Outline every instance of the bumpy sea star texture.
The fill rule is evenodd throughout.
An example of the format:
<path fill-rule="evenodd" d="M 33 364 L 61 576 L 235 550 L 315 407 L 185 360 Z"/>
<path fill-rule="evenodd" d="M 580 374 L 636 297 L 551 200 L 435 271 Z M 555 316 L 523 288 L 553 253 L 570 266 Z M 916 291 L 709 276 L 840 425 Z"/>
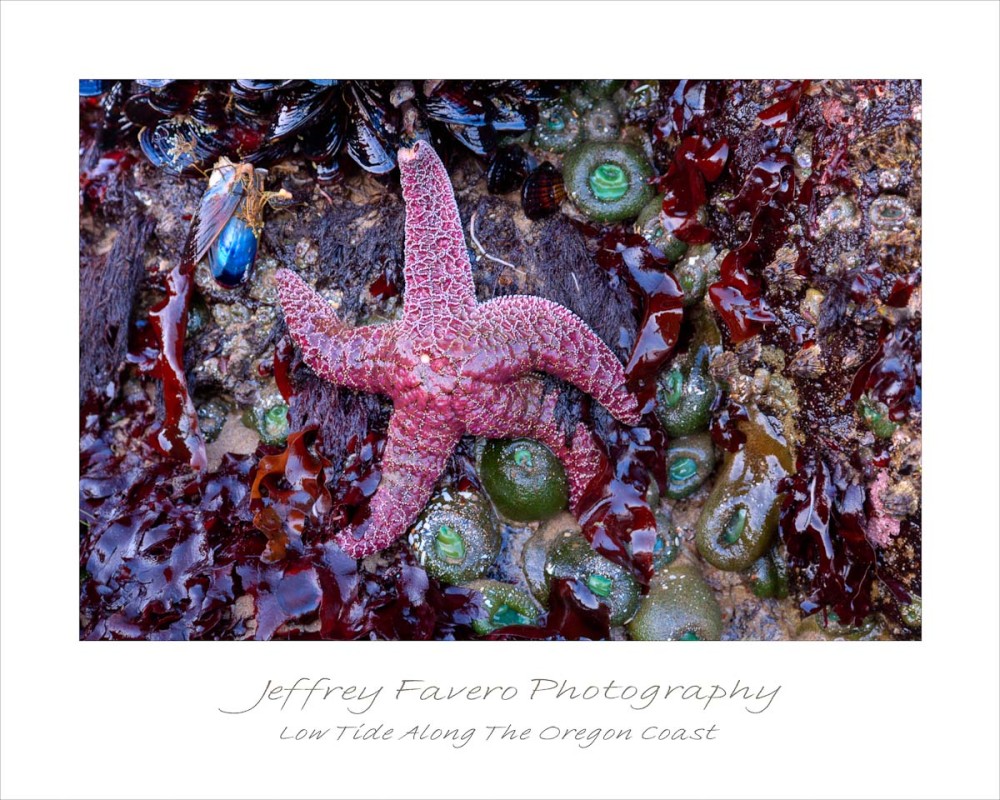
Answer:
<path fill-rule="evenodd" d="M 530 437 L 544 442 L 563 461 L 569 477 L 571 505 L 575 510 L 587 487 L 600 471 L 603 455 L 591 433 L 580 424 L 569 442 L 555 418 L 555 395 L 543 393 L 543 383 L 530 373 L 540 370 L 570 382 L 591 395 L 621 421 L 636 425 L 639 419 L 637 400 L 626 390 L 623 367 L 602 340 L 568 309 L 541 297 L 513 296 L 478 304 L 465 241 L 451 184 L 442 162 L 427 142 L 399 152 L 402 189 L 406 207 L 403 317 L 391 325 L 345 328 L 330 305 L 290 270 L 277 273 L 279 295 L 286 322 L 307 363 L 324 379 L 355 390 L 387 394 L 395 404 L 382 464 L 382 481 L 371 501 L 369 518 L 337 534 L 336 541 L 345 552 L 359 558 L 381 550 L 401 536 L 428 500 L 452 450 L 464 433 L 492 438 Z"/>

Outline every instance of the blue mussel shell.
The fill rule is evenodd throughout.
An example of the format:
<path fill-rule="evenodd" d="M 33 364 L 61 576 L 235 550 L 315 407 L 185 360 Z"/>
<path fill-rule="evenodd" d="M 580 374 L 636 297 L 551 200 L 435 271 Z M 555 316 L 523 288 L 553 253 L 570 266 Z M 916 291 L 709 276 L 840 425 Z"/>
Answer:
<path fill-rule="evenodd" d="M 209 250 L 209 264 L 213 277 L 222 287 L 231 288 L 237 286 L 245 280 L 255 259 L 258 243 L 253 231 L 239 215 L 234 215 L 227 223 Z"/>
<path fill-rule="evenodd" d="M 79 81 L 79 97 L 91 97 L 100 95 L 103 90 L 103 81 L 94 79 L 95 80 L 81 79 Z"/>

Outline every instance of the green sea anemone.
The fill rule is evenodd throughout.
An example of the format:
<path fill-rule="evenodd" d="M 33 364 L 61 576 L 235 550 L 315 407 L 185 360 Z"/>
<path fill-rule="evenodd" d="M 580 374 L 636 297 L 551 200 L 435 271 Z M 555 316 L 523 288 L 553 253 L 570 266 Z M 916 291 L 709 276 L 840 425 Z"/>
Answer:
<path fill-rule="evenodd" d="M 591 219 L 601 222 L 616 222 L 634 218 L 653 197 L 653 191 L 648 182 L 653 175 L 652 168 L 642 151 L 633 145 L 616 142 L 589 142 L 576 147 L 565 155 L 563 166 L 563 177 L 569 197 L 580 211 Z"/>

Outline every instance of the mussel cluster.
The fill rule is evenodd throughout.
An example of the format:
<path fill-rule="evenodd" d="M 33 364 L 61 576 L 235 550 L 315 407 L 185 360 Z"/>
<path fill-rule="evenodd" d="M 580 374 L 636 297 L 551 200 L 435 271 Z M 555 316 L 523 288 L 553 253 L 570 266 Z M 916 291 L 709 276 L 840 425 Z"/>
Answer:
<path fill-rule="evenodd" d="M 207 170 L 219 155 L 265 167 L 295 153 L 314 163 L 319 180 L 333 180 L 339 172 L 342 152 L 368 172 L 382 174 L 395 169 L 397 149 L 419 139 L 455 140 L 480 156 L 495 151 L 502 135 L 530 130 L 538 121 L 537 103 L 554 96 L 554 89 L 544 82 L 512 80 L 498 81 L 235 80 L 231 81 L 158 80 L 86 81 L 80 81 L 80 97 L 97 98 L 106 111 L 105 135 L 112 138 L 137 134 L 140 148 L 152 164 L 173 174 Z"/>
<path fill-rule="evenodd" d="M 293 155 L 312 162 L 318 181 L 334 181 L 340 173 L 344 154 L 368 173 L 385 174 L 395 170 L 397 149 L 427 138 L 439 148 L 453 142 L 486 159 L 487 188 L 498 195 L 520 190 L 526 216 L 536 220 L 556 212 L 568 197 L 584 217 L 604 223 L 633 218 L 650 198 L 649 140 L 630 124 L 658 103 L 658 84 L 650 81 L 588 81 L 564 83 L 522 80 L 471 81 L 393 80 L 241 80 L 229 81 L 151 80 L 118 81 L 80 80 L 80 96 L 105 108 L 104 144 L 134 136 L 151 164 L 172 174 L 206 173 L 220 156 L 264 168 Z"/>

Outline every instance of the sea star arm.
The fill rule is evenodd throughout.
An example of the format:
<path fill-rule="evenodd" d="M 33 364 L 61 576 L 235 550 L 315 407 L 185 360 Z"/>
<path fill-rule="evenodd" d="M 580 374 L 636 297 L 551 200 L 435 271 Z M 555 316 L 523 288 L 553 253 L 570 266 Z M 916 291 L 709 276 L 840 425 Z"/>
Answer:
<path fill-rule="evenodd" d="M 301 350 L 305 361 L 322 378 L 340 386 L 367 392 L 386 392 L 387 359 L 388 343 L 392 335 L 392 325 L 381 325 L 345 328 L 330 305 L 298 276 L 289 270 L 279 270 L 276 276 L 279 297 L 289 332 Z"/>
<path fill-rule="evenodd" d="M 414 147 L 399 153 L 400 178 L 405 207 L 404 315 L 426 313 L 439 314 L 442 308 L 453 314 L 469 313 L 476 305 L 475 289 L 462 226 L 449 177 L 439 157 L 427 143 L 417 142 Z"/>
<path fill-rule="evenodd" d="M 640 418 L 636 398 L 627 390 L 623 367 L 604 342 L 577 316 L 567 308 L 544 298 L 532 296 L 509 296 L 492 300 L 479 306 L 475 313 L 487 340 L 499 341 L 509 350 L 515 375 L 533 370 L 543 371 L 568 381 L 592 396 L 617 418 L 628 424 L 637 424 Z"/>
<path fill-rule="evenodd" d="M 468 434 L 490 438 L 507 438 L 522 437 L 536 439 L 546 445 L 562 461 L 569 482 L 571 511 L 579 514 L 579 503 L 589 485 L 602 471 L 607 459 L 591 432 L 582 424 L 578 425 L 570 443 L 555 416 L 556 394 L 550 393 L 544 397 L 542 382 L 535 377 L 527 376 L 513 383 L 499 386 L 491 390 L 488 404 L 465 422 Z"/>
<path fill-rule="evenodd" d="M 350 557 L 361 558 L 383 549 L 402 536 L 429 499 L 436 483 L 461 435 L 455 427 L 433 425 L 422 406 L 407 406 L 405 397 L 398 400 L 389 425 L 386 445 L 381 464 L 381 481 L 370 502 L 370 516 L 358 526 L 346 529 L 336 536 L 335 541 Z"/>

